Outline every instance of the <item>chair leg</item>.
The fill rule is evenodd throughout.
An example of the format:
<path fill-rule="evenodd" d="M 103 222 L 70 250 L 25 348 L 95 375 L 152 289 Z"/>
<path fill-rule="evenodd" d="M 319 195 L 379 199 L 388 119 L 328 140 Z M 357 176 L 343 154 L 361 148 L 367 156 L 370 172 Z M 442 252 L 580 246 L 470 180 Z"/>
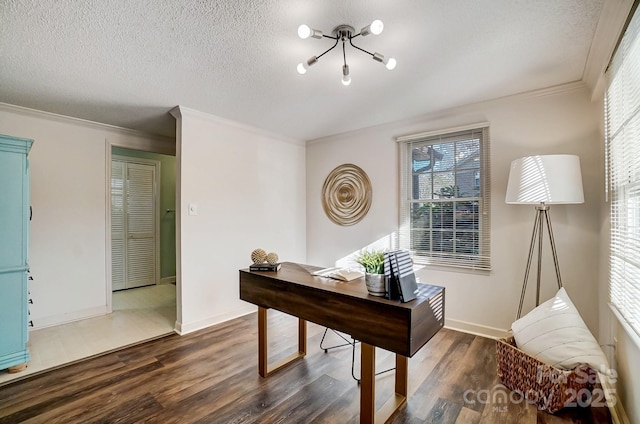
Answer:
<path fill-rule="evenodd" d="M 320 342 L 320 348 L 326 353 L 331 349 L 352 345 L 352 355 L 351 374 L 353 379 L 360 385 L 360 378 L 357 378 L 355 374 L 355 352 L 356 344 L 360 342 L 352 338 L 350 340 L 345 337 L 340 333 L 335 330 L 326 327 L 323 334 L 322 338 Z M 329 330 L 333 331 L 336 335 L 343 339 L 346 343 L 341 344 L 332 346 L 324 347 L 323 344 Z M 395 370 L 395 367 L 389 369 L 378 372 L 375 374 L 376 376 L 385 373 Z"/>
<path fill-rule="evenodd" d="M 361 380 L 355 376 L 355 346 L 357 342 L 355 339 L 351 339 L 353 340 L 352 347 L 352 359 L 351 370 L 352 378 L 357 381 L 358 384 L 360 384 Z M 378 372 L 375 373 L 375 377 L 376 376 L 392 371 L 396 369 L 397 368 L 394 367 Z"/>
<path fill-rule="evenodd" d="M 329 328 L 325 328 L 322 339 L 321 338 L 320 344 L 320 348 L 327 354 L 328 350 L 340 347 L 347 346 L 352 344 L 351 341 L 346 338 L 341 334 L 335 330 L 331 329 L 336 335 L 343 339 L 346 343 L 332 346 L 324 347 L 323 344 Z"/>

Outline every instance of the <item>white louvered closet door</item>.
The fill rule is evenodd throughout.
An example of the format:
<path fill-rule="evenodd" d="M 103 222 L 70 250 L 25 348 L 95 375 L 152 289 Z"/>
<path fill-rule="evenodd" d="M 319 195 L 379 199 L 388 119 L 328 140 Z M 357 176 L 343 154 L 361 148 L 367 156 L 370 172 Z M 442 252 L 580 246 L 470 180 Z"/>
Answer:
<path fill-rule="evenodd" d="M 156 283 L 156 236 L 155 167 L 151 165 L 114 161 L 112 163 L 112 282 L 113 290 L 138 287 Z M 114 188 L 118 185 L 116 176 L 123 176 L 120 192 Z"/>

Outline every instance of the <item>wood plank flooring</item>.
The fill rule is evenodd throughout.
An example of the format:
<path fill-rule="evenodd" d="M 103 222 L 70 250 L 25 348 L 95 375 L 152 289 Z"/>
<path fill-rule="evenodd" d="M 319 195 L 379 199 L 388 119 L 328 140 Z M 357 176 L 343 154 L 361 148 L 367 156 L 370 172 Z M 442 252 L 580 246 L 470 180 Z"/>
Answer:
<path fill-rule="evenodd" d="M 347 346 L 323 352 L 319 347 L 323 327 L 308 323 L 308 354 L 304 359 L 266 379 L 260 378 L 257 371 L 257 314 L 254 313 L 186 336 L 173 335 L 86 360 L 15 382 L 0 386 L 0 423 L 207 423 L 358 423 L 359 388 L 351 376 L 351 348 Z M 491 393 L 502 390 L 496 375 L 495 342 L 485 338 L 443 329 L 409 361 L 409 401 L 391 418 L 390 423 L 611 423 L 607 408 L 572 408 L 550 415 L 516 399 L 507 403 L 491 403 Z M 272 360 L 286 355 L 297 347 L 297 319 L 269 310 L 269 355 Z M 376 378 L 376 405 L 381 406 L 393 393 L 393 373 L 386 373 Z M 393 366 L 393 355 L 378 349 L 378 370 Z M 326 344 L 340 344 L 340 339 L 330 333 Z M 359 376 L 359 351 L 356 372 Z"/>

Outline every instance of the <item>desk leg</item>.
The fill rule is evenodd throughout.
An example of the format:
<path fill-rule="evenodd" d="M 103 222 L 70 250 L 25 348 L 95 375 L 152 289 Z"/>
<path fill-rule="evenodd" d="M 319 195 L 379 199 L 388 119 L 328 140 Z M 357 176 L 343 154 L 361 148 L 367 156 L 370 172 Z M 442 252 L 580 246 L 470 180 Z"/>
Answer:
<path fill-rule="evenodd" d="M 268 364 L 268 359 L 267 348 L 268 344 L 267 331 L 267 308 L 258 307 L 258 368 L 260 377 L 266 377 L 295 361 L 302 358 L 306 355 L 306 321 L 299 318 L 298 333 L 298 352 L 292 354 L 272 364 Z"/>
<path fill-rule="evenodd" d="M 408 358 L 402 355 L 396 354 L 396 360 L 395 383 L 395 393 L 402 396 L 406 399 L 408 392 Z"/>
<path fill-rule="evenodd" d="M 360 423 L 365 424 L 382 423 L 386 422 L 397 409 L 405 403 L 408 390 L 408 358 L 396 353 L 395 394 L 376 413 L 375 408 L 375 347 L 361 342 L 361 374 Z"/>
<path fill-rule="evenodd" d="M 360 398 L 360 424 L 370 424 L 374 423 L 375 413 L 375 346 L 370 345 L 363 342 L 361 344 L 361 367 Z"/>
<path fill-rule="evenodd" d="M 267 347 L 268 342 L 267 339 L 267 309 L 258 306 L 258 361 L 259 375 L 262 377 L 266 377 L 268 373 L 267 370 L 268 366 Z"/>
<path fill-rule="evenodd" d="M 302 356 L 306 355 L 307 345 L 307 326 L 305 320 L 299 318 L 298 329 L 298 351 Z"/>

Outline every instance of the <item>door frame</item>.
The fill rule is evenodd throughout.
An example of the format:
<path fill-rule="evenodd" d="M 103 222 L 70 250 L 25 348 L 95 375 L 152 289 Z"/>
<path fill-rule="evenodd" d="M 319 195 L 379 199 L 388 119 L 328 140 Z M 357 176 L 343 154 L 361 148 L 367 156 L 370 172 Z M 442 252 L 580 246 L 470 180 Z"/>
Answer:
<path fill-rule="evenodd" d="M 138 133 L 131 131 L 130 135 L 128 130 L 123 138 L 113 139 L 105 138 L 105 206 L 105 271 L 105 285 L 106 307 L 107 313 L 112 313 L 113 309 L 112 304 L 112 280 L 111 263 L 112 261 L 111 254 L 111 160 L 113 147 L 118 147 L 149 152 L 176 156 L 176 146 L 175 141 L 164 137 L 152 140 L 141 138 Z M 178 297 L 176 298 L 176 308 L 178 313 L 180 307 Z M 176 233 L 178 230 L 178 222 L 176 225 Z"/>
<path fill-rule="evenodd" d="M 111 154 L 111 162 L 115 160 L 127 163 L 132 163 L 144 165 L 154 166 L 154 179 L 153 183 L 154 187 L 154 209 L 155 213 L 154 232 L 154 257 L 155 255 L 154 284 L 156 285 L 160 284 L 161 280 L 160 253 L 161 248 L 160 243 L 160 221 L 161 217 L 160 206 L 160 182 L 161 162 L 156 160 L 119 155 L 115 155 Z M 109 219 L 111 216 L 111 187 L 109 183 L 109 200 L 108 206 L 109 214 Z M 112 281 L 110 278 L 111 291 L 113 290 Z M 111 181 L 111 174 L 109 177 L 109 182 Z"/>

